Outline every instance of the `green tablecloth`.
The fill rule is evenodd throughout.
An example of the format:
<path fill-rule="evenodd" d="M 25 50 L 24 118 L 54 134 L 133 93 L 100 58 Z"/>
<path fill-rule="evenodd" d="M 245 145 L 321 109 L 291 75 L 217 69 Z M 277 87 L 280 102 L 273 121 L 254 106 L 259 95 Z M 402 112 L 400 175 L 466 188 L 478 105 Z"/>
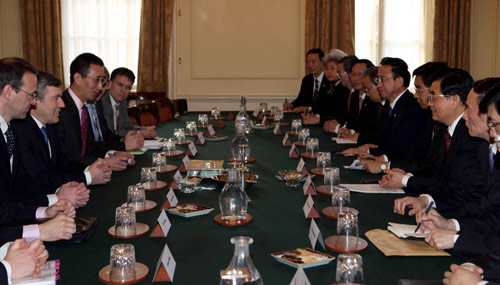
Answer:
<path fill-rule="evenodd" d="M 218 187 L 212 191 L 201 191 L 191 194 L 176 193 L 179 203 L 194 202 L 214 207 L 214 211 L 207 215 L 187 219 L 169 214 L 172 227 L 166 238 L 152 238 L 148 235 L 133 239 L 123 240 L 110 237 L 107 232 L 108 228 L 114 225 L 115 208 L 126 201 L 127 187 L 140 181 L 140 167 L 151 165 L 152 150 L 136 158 L 137 164 L 121 172 L 114 172 L 111 182 L 105 185 L 91 187 L 91 197 L 87 206 L 77 211 L 79 217 L 99 217 L 99 224 L 97 230 L 91 240 L 80 244 L 46 244 L 52 259 L 61 259 L 60 284 L 98 284 L 98 271 L 109 263 L 109 250 L 112 245 L 120 243 L 132 243 L 135 247 L 137 261 L 146 264 L 151 272 L 142 284 L 151 284 L 154 271 L 163 246 L 167 243 L 177 263 L 174 278 L 175 284 L 219 284 L 219 270 L 226 268 L 233 254 L 233 246 L 230 242 L 230 237 L 242 235 L 252 237 L 254 241 L 250 248 L 252 260 L 262 276 L 265 284 L 289 284 L 297 269 L 276 262 L 269 254 L 276 252 L 301 247 L 310 247 L 308 236 L 311 219 L 305 219 L 302 208 L 307 197 L 303 195 L 302 187 L 295 189 L 288 188 L 273 176 L 281 169 L 295 169 L 298 159 L 288 159 L 289 148 L 281 145 L 282 136 L 274 136 L 272 130 L 259 130 L 248 136 L 251 147 L 251 154 L 257 161 L 249 166 L 251 172 L 259 175 L 259 182 L 246 190 L 252 200 L 247 211 L 255 217 L 251 223 L 238 227 L 225 227 L 215 223 L 213 218 L 218 212 L 218 196 L 223 186 L 205 178 L 201 185 Z M 444 272 L 455 259 L 450 257 L 387 257 L 369 242 L 368 248 L 360 253 L 363 258 L 364 279 L 366 284 L 396 284 L 398 279 L 427 279 L 440 280 Z M 362 238 L 366 231 L 377 228 L 385 229 L 389 221 L 413 224 L 413 218 L 393 214 L 393 200 L 403 195 L 387 194 L 374 195 L 351 193 L 351 206 L 359 210 L 359 231 Z M 225 129 L 216 129 L 217 133 L 229 136 L 228 140 L 217 142 L 207 142 L 202 146 L 197 146 L 198 152 L 195 159 L 227 159 L 230 155 L 230 146 L 234 133 L 234 121 L 225 121 Z M 328 284 L 335 282 L 336 260 L 329 264 L 304 270 L 311 284 Z M 157 131 L 160 137 L 173 137 L 173 128 L 184 127 L 187 120 L 196 120 L 198 113 L 189 113 L 158 126 Z M 318 127 L 311 127 L 311 136 L 320 138 L 320 151 L 335 151 L 347 148 L 336 144 Z M 381 177 L 360 171 L 348 170 L 341 168 L 341 183 L 358 183 L 361 178 L 372 179 Z M 324 238 L 336 234 L 336 221 L 322 216 L 316 222 Z M 150 212 L 137 214 L 137 221 L 154 227 L 159 212 L 158 208 Z M 158 191 L 147 192 L 147 199 L 155 201 L 161 206 L 168 189 Z M 319 211 L 331 203 L 330 197 L 319 194 L 313 199 Z M 339 167 L 350 164 L 353 158 L 333 156 L 332 165 Z M 158 179 L 170 183 L 174 173 L 158 174 Z M 179 165 L 183 156 L 167 160 L 169 164 Z M 305 160 L 308 169 L 315 168 L 315 160 Z M 322 178 L 313 178 L 314 185 L 322 185 Z M 338 254 L 327 249 L 325 252 L 336 256 Z M 295 115 L 286 115 L 287 121 Z"/>

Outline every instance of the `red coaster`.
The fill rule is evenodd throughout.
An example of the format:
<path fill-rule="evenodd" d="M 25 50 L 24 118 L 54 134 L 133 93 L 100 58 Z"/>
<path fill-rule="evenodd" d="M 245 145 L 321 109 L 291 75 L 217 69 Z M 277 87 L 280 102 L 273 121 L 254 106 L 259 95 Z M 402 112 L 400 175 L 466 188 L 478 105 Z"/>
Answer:
<path fill-rule="evenodd" d="M 297 132 L 293 131 L 287 131 L 287 134 L 290 136 L 297 136 L 298 135 Z"/>
<path fill-rule="evenodd" d="M 324 176 L 323 169 L 324 168 L 314 168 L 310 170 L 311 173 L 316 175 L 319 176 Z"/>
<path fill-rule="evenodd" d="M 360 238 L 353 237 L 349 237 L 349 239 L 346 239 L 346 236 L 331 236 L 324 240 L 325 246 L 329 249 L 333 251 L 344 253 L 355 253 L 363 251 L 367 248 L 368 243 L 364 239 Z"/>
<path fill-rule="evenodd" d="M 255 162 L 255 158 L 251 156 L 246 160 L 246 163 L 251 163 Z M 229 162 L 234 162 L 235 160 L 235 159 L 231 157 L 230 159 L 229 157 Z M 237 159 L 236 162 L 241 162 L 241 159 Z"/>
<path fill-rule="evenodd" d="M 110 274 L 110 265 L 108 265 L 101 269 L 98 274 L 99 280 L 104 283 L 109 284 L 131 284 L 139 282 L 143 280 L 148 276 L 149 270 L 147 266 L 141 263 L 137 262 L 136 263 L 136 277 L 135 279 L 127 280 L 124 282 L 117 282 L 111 281 Z"/>
<path fill-rule="evenodd" d="M 165 165 L 160 167 L 160 171 L 157 171 L 157 173 L 167 173 L 172 172 L 178 169 L 178 167 L 174 165 Z"/>
<path fill-rule="evenodd" d="M 302 141 L 296 141 L 295 144 L 297 147 L 305 147 L 306 145 L 307 144 Z"/>
<path fill-rule="evenodd" d="M 181 141 L 176 141 L 175 144 L 178 145 L 187 145 L 191 143 L 193 141 L 189 140 L 185 140 Z"/>
<path fill-rule="evenodd" d="M 244 220 L 222 220 L 221 218 L 221 214 L 216 215 L 214 218 L 215 222 L 221 225 L 226 226 L 241 226 L 247 224 L 253 219 L 252 215 L 251 215 L 247 213 L 246 215 L 246 219 Z"/>
<path fill-rule="evenodd" d="M 145 224 L 141 223 L 136 223 L 136 234 L 134 235 L 126 236 L 116 235 L 115 232 L 115 226 L 110 227 L 108 230 L 108 234 L 113 237 L 116 238 L 126 239 L 131 238 L 135 238 L 146 234 L 149 230 L 149 226 Z"/>
<path fill-rule="evenodd" d="M 316 159 L 317 157 L 317 153 L 312 153 L 312 154 L 309 152 L 303 152 L 305 153 L 301 153 L 301 157 L 308 159 Z"/>
<path fill-rule="evenodd" d="M 209 125 L 197 125 L 197 128 L 206 128 L 210 125 L 212 124 L 207 124 Z"/>
<path fill-rule="evenodd" d="M 317 192 L 318 192 L 322 194 L 331 196 L 332 195 L 331 190 L 331 186 L 329 185 L 323 185 L 316 187 Z"/>
<path fill-rule="evenodd" d="M 321 211 L 322 213 L 322 214 L 329 218 L 336 219 L 337 219 L 338 215 L 338 214 L 340 211 L 340 207 L 336 206 L 330 206 L 325 208 Z M 343 207 L 344 211 L 348 211 L 355 212 L 356 214 L 360 214 L 359 213 L 356 209 L 348 207 Z"/>
<path fill-rule="evenodd" d="M 136 213 L 146 212 L 154 209 L 157 205 L 157 203 L 153 201 L 147 200 L 146 201 L 146 208 L 142 210 L 135 210 Z M 128 203 L 124 203 L 123 202 L 122 207 L 127 206 L 128 206 Z"/>
<path fill-rule="evenodd" d="M 210 120 L 215 120 L 213 121 L 218 120 L 224 120 L 227 118 L 224 116 L 218 116 L 217 119 L 214 117 L 210 117 Z"/>
<path fill-rule="evenodd" d="M 175 157 L 180 156 L 184 154 L 184 151 L 182 150 L 173 150 L 175 151 L 170 151 L 170 153 L 166 152 L 165 151 L 165 156 L 168 157 Z"/>
<path fill-rule="evenodd" d="M 166 187 L 167 185 L 167 183 L 163 181 L 158 181 L 156 182 L 151 182 L 143 183 L 143 185 L 146 191 L 152 191 L 159 190 Z"/>
<path fill-rule="evenodd" d="M 188 137 L 197 137 L 198 134 L 197 133 L 191 134 L 186 133 L 185 136 Z"/>

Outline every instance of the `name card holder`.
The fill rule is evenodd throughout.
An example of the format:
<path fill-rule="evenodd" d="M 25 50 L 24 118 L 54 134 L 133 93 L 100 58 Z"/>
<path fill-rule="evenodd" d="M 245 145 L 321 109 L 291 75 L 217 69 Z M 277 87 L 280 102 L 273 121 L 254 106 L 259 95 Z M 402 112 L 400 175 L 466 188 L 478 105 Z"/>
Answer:
<path fill-rule="evenodd" d="M 197 136 L 197 138 L 195 142 L 195 144 L 200 145 L 204 145 L 205 143 L 205 139 L 203 133 L 199 132 Z"/>
<path fill-rule="evenodd" d="M 187 171 L 187 167 L 189 164 L 190 160 L 187 154 L 186 154 L 184 158 L 183 158 L 180 166 L 179 167 L 178 171 L 182 172 L 186 172 Z"/>
<path fill-rule="evenodd" d="M 303 189 L 304 195 L 317 195 L 316 189 L 314 184 L 312 181 L 311 176 L 308 176 L 304 184 Z"/>
<path fill-rule="evenodd" d="M 197 153 L 197 149 L 193 142 L 192 142 L 188 145 L 188 149 L 186 153 L 187 156 L 195 156 Z"/>
<path fill-rule="evenodd" d="M 162 210 L 159 217 L 158 216 L 157 222 L 151 234 L 150 233 L 150 237 L 166 237 L 171 227 L 171 224 L 169 220 L 165 210 Z"/>
<path fill-rule="evenodd" d="M 164 248 L 157 264 L 157 265 L 153 279 L 153 282 L 173 281 L 176 265 L 175 259 L 174 259 L 172 254 L 167 245 L 166 243 L 164 247 Z"/>
<path fill-rule="evenodd" d="M 311 221 L 311 224 L 309 232 L 309 238 L 313 249 L 315 249 L 315 246 L 318 241 L 324 250 L 325 250 L 325 246 L 323 238 L 321 233 L 317 225 L 314 220 L 313 218 Z"/>
<path fill-rule="evenodd" d="M 170 188 L 169 191 L 166 196 L 165 201 L 162 206 L 161 210 L 172 207 L 174 207 L 178 204 L 178 200 L 172 188 Z"/>
<path fill-rule="evenodd" d="M 314 202 L 311 195 L 309 195 L 303 207 L 304 214 L 306 219 L 308 218 L 312 218 L 312 219 L 316 218 L 320 218 L 320 217 L 316 208 L 314 204 Z"/>
<path fill-rule="evenodd" d="M 298 160 L 299 156 L 299 153 L 297 148 L 295 144 L 296 143 L 292 143 L 292 145 L 289 152 L 289 158 L 297 158 Z"/>

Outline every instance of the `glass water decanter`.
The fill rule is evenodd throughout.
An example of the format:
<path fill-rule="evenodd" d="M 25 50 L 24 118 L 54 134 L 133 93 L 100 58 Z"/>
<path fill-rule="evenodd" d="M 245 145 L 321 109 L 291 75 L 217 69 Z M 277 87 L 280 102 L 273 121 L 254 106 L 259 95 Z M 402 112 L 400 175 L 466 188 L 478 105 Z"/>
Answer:
<path fill-rule="evenodd" d="M 241 99 L 240 110 L 235 119 L 235 127 L 238 128 L 238 126 L 243 126 L 245 134 L 248 134 L 250 131 L 250 119 L 246 111 L 246 96 L 242 96 Z"/>
<path fill-rule="evenodd" d="M 262 277 L 252 262 L 249 251 L 249 245 L 253 243 L 253 239 L 249 237 L 241 236 L 231 238 L 231 242 L 235 245 L 234 253 L 230 263 L 226 270 L 221 270 L 221 285 L 237 285 L 244 284 L 248 285 L 252 284 L 259 285 L 263 285 Z"/>
<path fill-rule="evenodd" d="M 221 213 L 221 219 L 224 220 L 239 223 L 237 222 L 246 219 L 248 200 L 246 192 L 242 188 L 239 182 L 238 177 L 239 173 L 237 169 L 229 169 L 227 181 L 219 196 L 219 205 Z"/>
<path fill-rule="evenodd" d="M 232 156 L 235 161 L 239 159 L 241 159 L 241 163 L 244 164 L 248 159 L 250 155 L 250 147 L 249 142 L 246 136 L 245 135 L 245 128 L 241 125 L 236 127 L 236 135 L 233 140 L 232 142 L 231 149 Z"/>

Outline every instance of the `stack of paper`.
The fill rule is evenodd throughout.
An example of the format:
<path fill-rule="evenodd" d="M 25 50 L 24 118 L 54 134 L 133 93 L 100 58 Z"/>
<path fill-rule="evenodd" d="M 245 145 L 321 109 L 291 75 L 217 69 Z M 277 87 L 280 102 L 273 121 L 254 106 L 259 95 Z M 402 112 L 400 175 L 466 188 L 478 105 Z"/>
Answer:
<path fill-rule="evenodd" d="M 162 143 L 157 140 L 145 140 L 144 143 L 144 148 L 153 149 L 161 149 L 163 145 Z"/>
<path fill-rule="evenodd" d="M 353 192 L 366 193 L 375 193 L 394 194 L 404 194 L 404 190 L 400 189 L 385 188 L 377 184 L 342 184 L 340 185 L 348 189 Z"/>
<path fill-rule="evenodd" d="M 396 223 L 389 222 L 388 224 L 389 224 L 387 229 L 398 237 L 401 238 L 415 237 L 416 238 L 425 238 L 425 236 L 431 231 L 427 231 L 423 233 L 419 232 L 415 233 L 415 229 L 417 228 L 417 225 L 400 224 Z"/>

